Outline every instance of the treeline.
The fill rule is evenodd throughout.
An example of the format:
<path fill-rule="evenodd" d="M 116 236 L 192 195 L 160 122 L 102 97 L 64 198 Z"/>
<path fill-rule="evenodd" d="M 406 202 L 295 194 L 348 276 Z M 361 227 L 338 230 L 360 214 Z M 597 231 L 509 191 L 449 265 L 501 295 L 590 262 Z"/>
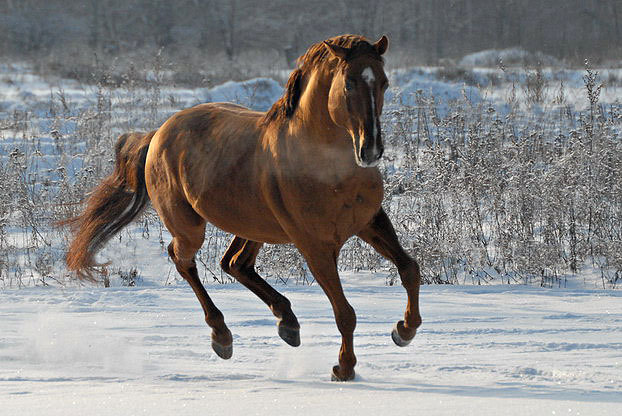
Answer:
<path fill-rule="evenodd" d="M 181 0 L 173 2 L 166 0 L 0 0 L 0 53 L 5 56 L 43 56 L 55 54 L 63 58 L 96 52 L 101 56 L 120 56 L 162 49 L 167 56 L 199 55 L 203 57 L 220 54 L 231 60 L 241 59 L 249 51 L 268 52 L 284 66 L 288 65 L 312 43 L 340 33 L 360 33 L 374 38 L 385 32 L 392 38 L 392 59 L 403 59 L 402 63 L 435 64 L 445 58 L 456 59 L 468 53 L 485 49 L 518 46 L 531 51 L 540 51 L 573 63 L 581 63 L 585 57 L 596 63 L 622 57 L 622 0 L 325 0 L 303 1 L 279 0 Z"/>

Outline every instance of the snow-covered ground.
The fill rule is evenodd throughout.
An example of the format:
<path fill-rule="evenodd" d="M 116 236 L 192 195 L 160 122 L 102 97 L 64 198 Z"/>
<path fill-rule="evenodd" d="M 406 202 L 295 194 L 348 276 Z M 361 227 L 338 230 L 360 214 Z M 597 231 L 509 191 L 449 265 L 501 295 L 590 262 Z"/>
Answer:
<path fill-rule="evenodd" d="M 393 323 L 402 316 L 406 298 L 402 288 L 384 286 L 382 276 L 346 274 L 343 278 L 347 294 L 359 317 L 354 341 L 358 358 L 356 381 L 349 383 L 330 382 L 330 367 L 336 362 L 340 341 L 328 302 L 318 286 L 278 287 L 291 301 L 301 324 L 302 345 L 298 348 L 288 347 L 276 334 L 275 320 L 268 309 L 253 294 L 238 285 L 209 285 L 208 290 L 223 311 L 234 336 L 234 357 L 227 362 L 217 358 L 210 348 L 210 333 L 192 291 L 182 283 L 161 287 L 56 289 L 42 287 L 2 291 L 0 353 L 0 415 L 165 415 L 206 414 L 255 415 L 276 414 L 371 415 L 393 414 L 500 415 L 622 415 L 622 292 L 610 291 L 543 289 L 514 286 L 427 286 L 422 289 L 421 302 L 424 324 L 412 344 L 404 349 L 394 345 L 389 336 Z"/>

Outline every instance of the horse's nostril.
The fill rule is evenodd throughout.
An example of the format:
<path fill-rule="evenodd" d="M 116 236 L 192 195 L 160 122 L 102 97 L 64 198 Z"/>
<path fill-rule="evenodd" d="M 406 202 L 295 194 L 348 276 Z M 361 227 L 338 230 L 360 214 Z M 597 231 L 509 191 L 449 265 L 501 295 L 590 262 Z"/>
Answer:
<path fill-rule="evenodd" d="M 379 161 L 382 156 L 384 151 L 382 146 L 378 147 L 375 146 L 371 147 L 363 147 L 360 151 L 360 158 L 365 164 L 370 165 L 374 165 Z"/>

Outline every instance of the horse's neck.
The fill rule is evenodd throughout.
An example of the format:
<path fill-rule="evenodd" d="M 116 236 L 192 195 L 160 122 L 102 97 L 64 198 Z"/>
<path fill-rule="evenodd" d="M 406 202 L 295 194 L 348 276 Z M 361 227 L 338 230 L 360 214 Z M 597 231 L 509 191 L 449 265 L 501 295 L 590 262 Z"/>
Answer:
<path fill-rule="evenodd" d="M 335 148 L 335 152 L 338 148 L 342 148 L 352 147 L 348 132 L 342 127 L 336 125 L 329 114 L 328 107 L 329 92 L 332 79 L 332 75 L 326 72 L 314 71 L 305 82 L 296 113 L 289 121 L 289 126 L 288 130 L 291 135 L 303 138 L 305 143 L 313 146 L 317 145 L 326 148 Z"/>
<path fill-rule="evenodd" d="M 296 172 L 296 176 L 304 182 L 310 179 L 315 179 L 328 185 L 335 185 L 354 175 L 357 170 L 352 140 L 347 132 L 331 123 L 318 123 L 317 117 L 312 120 L 294 115 L 288 128 L 282 131 L 280 148 L 283 152 L 282 165 L 287 171 Z"/>
<path fill-rule="evenodd" d="M 328 97 L 331 79 L 328 74 L 314 72 L 304 81 L 303 90 L 296 110 L 292 117 L 276 129 L 268 131 L 264 138 L 267 142 L 264 146 L 278 161 L 279 169 L 303 180 L 307 177 L 319 178 L 322 182 L 337 183 L 353 175 L 357 169 L 355 161 L 352 140 L 348 132 L 343 128 L 334 123 L 328 111 Z"/>
<path fill-rule="evenodd" d="M 315 122 L 321 121 L 326 122 L 330 121 L 330 116 L 328 112 L 328 100 L 332 78 L 329 74 L 318 71 L 312 71 L 303 82 L 301 95 L 299 100 L 298 111 L 306 118 L 312 116 Z"/>

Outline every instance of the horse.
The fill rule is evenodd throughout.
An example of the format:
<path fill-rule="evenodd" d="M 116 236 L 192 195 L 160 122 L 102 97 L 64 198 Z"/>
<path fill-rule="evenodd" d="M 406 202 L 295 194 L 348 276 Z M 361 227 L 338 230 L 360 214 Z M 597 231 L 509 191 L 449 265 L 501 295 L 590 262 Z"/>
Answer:
<path fill-rule="evenodd" d="M 355 377 L 356 358 L 353 346 L 353 334 L 356 324 L 356 314 L 344 295 L 337 268 L 338 255 L 345 241 L 357 235 L 396 266 L 409 299 L 403 319 L 394 324 L 391 336 L 397 346 L 408 346 L 422 322 L 418 303 L 421 277 L 418 264 L 401 246 L 393 226 L 382 207 L 383 183 L 378 167 L 384 150 L 380 122 L 384 93 L 388 85 L 382 56 L 389 47 L 386 35 L 373 43 L 359 35 L 341 35 L 313 45 L 300 57 L 285 86 L 283 96 L 266 112 L 258 112 L 230 103 L 205 103 L 177 112 L 154 132 L 123 134 L 117 141 L 115 171 L 90 194 L 84 212 L 70 220 L 75 234 L 67 252 L 66 263 L 80 278 L 93 280 L 97 268 L 95 254 L 111 237 L 135 218 L 149 201 L 172 236 L 168 253 L 177 270 L 193 289 L 204 311 L 206 323 L 211 327 L 212 348 L 219 357 L 227 359 L 232 356 L 232 336 L 222 313 L 212 301 L 200 280 L 194 256 L 203 243 L 207 221 L 234 236 L 220 262 L 222 268 L 266 303 L 277 319 L 278 335 L 290 346 L 300 346 L 300 326 L 289 301 L 255 271 L 255 260 L 263 244 L 293 243 L 305 260 L 316 281 L 329 299 L 342 340 L 337 364 L 332 369 L 332 381 L 348 381 Z"/>

